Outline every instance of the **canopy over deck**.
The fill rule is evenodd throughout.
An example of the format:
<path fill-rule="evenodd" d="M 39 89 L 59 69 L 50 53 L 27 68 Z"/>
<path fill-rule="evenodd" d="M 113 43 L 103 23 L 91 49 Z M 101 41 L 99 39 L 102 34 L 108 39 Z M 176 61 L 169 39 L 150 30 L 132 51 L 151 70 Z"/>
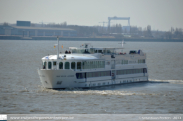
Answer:
<path fill-rule="evenodd" d="M 69 46 L 69 50 L 71 50 L 71 53 L 81 53 L 85 54 L 83 53 L 88 54 L 100 53 L 105 54 L 112 54 L 118 52 L 116 51 L 121 52 L 122 52 L 123 48 L 119 48 L 105 47 L 96 47 L 84 48 L 70 47 Z"/>

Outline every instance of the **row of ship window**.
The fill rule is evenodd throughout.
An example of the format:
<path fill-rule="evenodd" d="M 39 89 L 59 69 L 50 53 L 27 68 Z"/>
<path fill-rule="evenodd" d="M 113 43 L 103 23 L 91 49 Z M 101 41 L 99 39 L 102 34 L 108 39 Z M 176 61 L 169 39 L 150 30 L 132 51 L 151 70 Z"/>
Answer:
<path fill-rule="evenodd" d="M 102 71 L 100 72 L 92 72 L 80 73 L 76 73 L 76 78 L 79 79 L 86 78 L 97 77 L 106 76 L 110 76 L 111 74 L 111 72 L 109 71 Z"/>
<path fill-rule="evenodd" d="M 116 71 L 116 75 L 120 75 L 131 74 L 143 73 L 147 73 L 147 69 L 145 68 L 141 69 L 132 69 L 122 70 L 118 70 Z"/>
<path fill-rule="evenodd" d="M 141 59 L 137 61 L 139 62 L 137 63 L 145 63 L 145 59 Z"/>
<path fill-rule="evenodd" d="M 89 88 L 91 86 L 96 86 L 109 85 L 111 83 L 107 82 L 102 82 L 104 83 L 100 83 L 96 84 L 98 83 L 88 84 Z M 120 81 L 120 85 L 122 83 L 127 83 L 136 82 L 132 80 L 123 80 L 125 81 Z M 85 84 L 85 87 L 87 87 L 87 84 Z M 136 80 L 137 82 L 137 79 Z M 140 79 L 139 78 L 139 80 L 140 80 Z"/>
<path fill-rule="evenodd" d="M 128 60 L 123 60 L 122 59 L 121 64 L 128 64 Z"/>
<path fill-rule="evenodd" d="M 138 63 L 145 63 L 145 59 L 140 59 L 139 58 Z M 128 60 L 123 60 L 122 59 L 121 64 L 128 64 Z"/>
<path fill-rule="evenodd" d="M 59 62 L 59 69 L 85 69 L 100 68 L 105 68 L 105 61 L 86 61 L 84 62 Z M 52 65 L 55 66 L 57 65 L 57 62 L 55 61 L 53 62 L 48 62 L 48 69 L 52 69 Z M 43 69 L 47 69 L 47 62 L 44 62 L 43 65 Z"/>
<path fill-rule="evenodd" d="M 71 65 L 70 62 L 59 62 L 59 69 L 64 69 L 62 68 L 67 69 L 86 69 L 101 68 L 105 68 L 105 61 L 87 61 L 83 62 L 71 62 Z M 48 69 L 52 69 L 52 65 L 55 66 L 57 65 L 57 62 L 55 61 L 53 62 L 48 62 Z M 128 60 L 123 60 L 122 59 L 121 64 L 128 64 Z M 47 69 L 47 62 L 44 62 L 43 65 L 43 69 Z M 143 58 L 142 60 L 138 60 L 138 63 L 145 63 L 145 61 Z M 64 66 L 62 65 L 65 64 Z"/>
<path fill-rule="evenodd" d="M 79 79 L 88 78 L 97 77 L 108 76 L 112 76 L 110 75 L 114 76 L 113 72 L 111 75 L 111 71 L 101 71 L 99 72 L 90 72 L 80 73 L 76 73 L 76 78 Z M 116 70 L 116 75 L 120 75 L 131 74 L 146 73 L 147 73 L 147 69 L 145 68 L 141 68 L 143 69 L 132 69 L 120 70 Z"/>

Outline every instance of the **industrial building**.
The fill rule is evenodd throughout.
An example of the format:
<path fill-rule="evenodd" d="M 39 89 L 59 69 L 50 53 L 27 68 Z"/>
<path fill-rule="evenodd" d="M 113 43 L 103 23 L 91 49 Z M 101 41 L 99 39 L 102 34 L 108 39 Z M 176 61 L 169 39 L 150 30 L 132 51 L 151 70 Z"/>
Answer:
<path fill-rule="evenodd" d="M 71 37 L 76 37 L 77 35 L 76 31 L 72 29 L 66 28 L 52 28 L 46 27 L 48 28 L 44 27 L 33 27 L 31 26 L 31 22 L 27 21 L 17 21 L 17 22 L 16 26 L 0 25 L 0 35 L 16 36 L 29 37 L 40 37 L 38 36 L 44 37 L 48 36 L 49 37 L 54 36 Z"/>

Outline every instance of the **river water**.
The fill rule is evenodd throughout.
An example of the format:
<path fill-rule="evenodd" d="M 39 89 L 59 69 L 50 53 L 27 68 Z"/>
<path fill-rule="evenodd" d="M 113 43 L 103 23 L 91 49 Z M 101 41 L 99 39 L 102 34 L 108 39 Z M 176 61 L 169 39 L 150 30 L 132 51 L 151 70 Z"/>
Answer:
<path fill-rule="evenodd" d="M 127 84 L 89 89 L 72 89 L 60 90 L 44 89 L 41 84 L 36 68 L 41 67 L 41 58 L 49 54 L 56 54 L 56 49 L 53 48 L 57 41 L 41 41 L 7 40 L 1 40 L 0 43 L 0 114 L 77 114 L 148 114 L 177 114 L 183 113 L 183 42 L 127 42 L 124 45 L 124 52 L 133 49 L 142 49 L 147 55 L 147 63 L 150 82 Z M 111 42 L 107 41 L 87 41 L 87 43 L 91 43 L 95 47 L 121 47 L 118 41 Z M 60 41 L 60 47 L 63 43 L 64 48 L 76 46 L 78 47 L 85 42 L 83 41 Z"/>

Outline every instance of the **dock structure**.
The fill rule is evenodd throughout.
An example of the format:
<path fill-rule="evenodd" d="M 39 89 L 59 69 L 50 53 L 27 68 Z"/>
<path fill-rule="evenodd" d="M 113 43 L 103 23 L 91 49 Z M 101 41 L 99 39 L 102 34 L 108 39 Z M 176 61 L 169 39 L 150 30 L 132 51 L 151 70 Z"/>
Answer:
<path fill-rule="evenodd" d="M 76 31 L 74 29 L 66 28 L 61 28 L 45 27 L 37 27 L 31 26 L 31 23 L 26 21 L 17 21 L 17 24 L 12 26 L 8 25 L 0 25 L 0 35 L 13 36 L 28 37 L 28 38 L 35 37 L 50 37 L 54 36 L 71 37 L 76 37 L 77 35 Z"/>
<path fill-rule="evenodd" d="M 113 16 L 115 17 L 108 17 L 108 23 L 109 33 L 110 31 L 110 24 L 111 20 L 128 20 L 128 26 L 130 26 L 130 17 L 119 17 Z"/>

